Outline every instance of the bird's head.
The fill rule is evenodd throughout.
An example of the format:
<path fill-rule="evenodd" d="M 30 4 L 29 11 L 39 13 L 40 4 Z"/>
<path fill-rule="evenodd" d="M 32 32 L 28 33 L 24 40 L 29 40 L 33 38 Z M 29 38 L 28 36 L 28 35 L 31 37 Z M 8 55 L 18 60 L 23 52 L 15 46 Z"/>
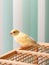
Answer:
<path fill-rule="evenodd" d="M 18 30 L 14 29 L 9 33 L 13 36 L 15 36 L 19 34 L 21 32 Z"/>

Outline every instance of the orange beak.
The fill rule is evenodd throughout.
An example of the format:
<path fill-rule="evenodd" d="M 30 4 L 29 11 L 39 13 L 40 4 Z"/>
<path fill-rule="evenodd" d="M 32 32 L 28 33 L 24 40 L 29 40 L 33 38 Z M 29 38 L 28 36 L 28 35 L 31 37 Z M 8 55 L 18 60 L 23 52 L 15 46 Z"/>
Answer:
<path fill-rule="evenodd" d="M 11 33 L 10 33 L 11 35 L 13 34 Z"/>

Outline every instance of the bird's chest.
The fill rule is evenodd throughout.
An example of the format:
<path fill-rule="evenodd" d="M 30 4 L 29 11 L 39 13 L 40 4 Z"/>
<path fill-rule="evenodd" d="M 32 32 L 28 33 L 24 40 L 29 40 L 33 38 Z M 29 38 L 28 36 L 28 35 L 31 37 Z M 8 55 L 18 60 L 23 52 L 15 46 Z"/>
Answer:
<path fill-rule="evenodd" d="M 23 34 L 20 33 L 16 38 L 15 36 L 15 40 L 19 43 L 25 43 L 26 37 L 26 36 L 27 35 Z"/>
<path fill-rule="evenodd" d="M 25 43 L 26 39 L 24 36 L 20 36 L 22 37 L 17 37 L 17 42 L 24 43 Z"/>

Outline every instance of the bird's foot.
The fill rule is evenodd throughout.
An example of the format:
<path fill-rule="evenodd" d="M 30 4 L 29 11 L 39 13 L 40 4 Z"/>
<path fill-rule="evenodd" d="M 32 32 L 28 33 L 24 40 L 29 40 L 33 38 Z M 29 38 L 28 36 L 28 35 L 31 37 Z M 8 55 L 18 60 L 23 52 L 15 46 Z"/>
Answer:
<path fill-rule="evenodd" d="M 23 47 L 25 46 L 22 46 L 21 45 L 20 50 L 25 48 Z"/>

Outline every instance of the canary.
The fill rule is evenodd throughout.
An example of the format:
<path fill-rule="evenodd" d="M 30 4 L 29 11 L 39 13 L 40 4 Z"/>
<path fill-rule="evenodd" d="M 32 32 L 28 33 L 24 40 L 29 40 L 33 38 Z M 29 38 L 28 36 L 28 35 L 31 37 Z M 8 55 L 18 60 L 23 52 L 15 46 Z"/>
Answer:
<path fill-rule="evenodd" d="M 34 40 L 28 35 L 18 30 L 14 29 L 9 33 L 14 37 L 14 38 L 18 44 L 19 43 L 21 46 L 26 47 L 31 45 L 35 45 L 36 43 L 36 41 Z"/>

